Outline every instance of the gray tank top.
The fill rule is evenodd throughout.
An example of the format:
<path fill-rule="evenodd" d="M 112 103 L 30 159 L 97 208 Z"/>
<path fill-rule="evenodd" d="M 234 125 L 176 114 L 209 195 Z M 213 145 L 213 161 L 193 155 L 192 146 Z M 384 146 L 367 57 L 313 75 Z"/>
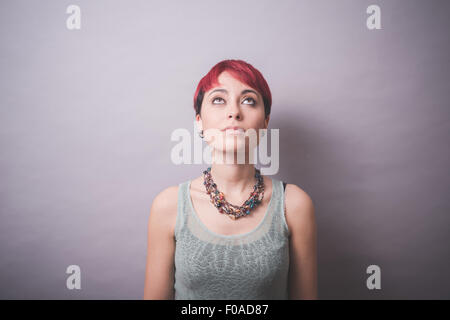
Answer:
<path fill-rule="evenodd" d="M 179 184 L 177 216 L 174 233 L 176 243 L 174 262 L 174 278 L 175 300 L 185 300 L 196 299 L 200 300 L 223 299 L 266 300 L 288 299 L 289 239 L 289 232 L 284 213 L 284 194 L 283 181 L 272 179 L 273 188 L 269 204 L 263 219 L 256 228 L 249 232 L 235 235 L 226 235 L 218 234 L 208 229 L 199 218 L 194 209 L 189 191 L 191 180 Z"/>

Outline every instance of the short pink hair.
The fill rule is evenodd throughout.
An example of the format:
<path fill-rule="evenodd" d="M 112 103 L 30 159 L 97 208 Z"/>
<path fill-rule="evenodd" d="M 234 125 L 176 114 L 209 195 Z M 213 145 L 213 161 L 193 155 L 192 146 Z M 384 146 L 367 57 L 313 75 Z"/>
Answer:
<path fill-rule="evenodd" d="M 268 85 L 261 72 L 246 62 L 241 60 L 223 60 L 215 65 L 200 81 L 194 95 L 194 107 L 196 114 L 200 114 L 204 93 L 211 89 L 213 87 L 219 85 L 218 78 L 221 73 L 225 71 L 229 72 L 234 78 L 251 87 L 259 92 L 263 99 L 266 118 L 270 114 L 272 101 L 271 93 Z"/>

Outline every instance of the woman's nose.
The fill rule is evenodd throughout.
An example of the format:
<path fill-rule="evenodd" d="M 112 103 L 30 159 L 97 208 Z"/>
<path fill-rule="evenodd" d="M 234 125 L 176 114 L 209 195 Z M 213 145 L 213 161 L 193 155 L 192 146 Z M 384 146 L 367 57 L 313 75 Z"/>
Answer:
<path fill-rule="evenodd" d="M 239 113 L 229 113 L 228 117 L 231 118 L 241 119 L 241 117 Z"/>
<path fill-rule="evenodd" d="M 235 104 L 233 104 L 228 112 L 228 118 L 232 118 L 241 119 L 240 108 Z"/>

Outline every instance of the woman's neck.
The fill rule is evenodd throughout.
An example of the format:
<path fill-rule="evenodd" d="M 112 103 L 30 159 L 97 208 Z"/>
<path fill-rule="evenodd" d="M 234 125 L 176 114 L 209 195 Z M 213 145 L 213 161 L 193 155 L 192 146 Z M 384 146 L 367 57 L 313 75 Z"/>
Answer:
<path fill-rule="evenodd" d="M 248 193 L 251 187 L 256 183 L 255 172 L 255 168 L 254 164 L 217 164 L 213 163 L 211 166 L 211 175 L 214 182 L 217 186 L 218 190 L 222 192 L 226 195 L 237 195 L 243 193 Z"/>

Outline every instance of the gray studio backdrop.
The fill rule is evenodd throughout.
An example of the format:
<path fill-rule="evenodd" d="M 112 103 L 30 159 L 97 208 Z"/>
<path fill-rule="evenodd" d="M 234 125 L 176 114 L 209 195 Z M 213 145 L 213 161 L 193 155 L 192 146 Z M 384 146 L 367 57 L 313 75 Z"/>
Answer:
<path fill-rule="evenodd" d="M 54 1 L 1 1 L 0 8 L 1 49 L 0 54 L 0 174 L 0 299 L 141 299 L 143 295 L 148 215 L 153 198 L 163 189 L 201 175 L 207 164 L 173 164 L 169 154 L 176 143 L 170 140 L 173 130 L 184 127 L 194 134 L 192 98 L 198 81 L 216 63 L 224 59 L 243 59 L 262 71 L 271 88 L 274 100 L 269 128 L 280 128 L 280 169 L 273 177 L 298 185 L 309 194 L 315 203 L 318 233 L 319 299 L 383 299 L 450 298 L 449 201 L 450 72 L 449 1 L 255 1 Z M 75 264 L 81 269 L 81 289 L 68 290 L 66 268 Z M 375 3 L 381 10 L 381 29 L 368 29 L 366 8 Z M 381 267 L 381 289 L 369 290 L 366 284 L 370 264 Z M 72 5 L 80 7 L 81 29 L 69 29 L 67 8 Z"/>

